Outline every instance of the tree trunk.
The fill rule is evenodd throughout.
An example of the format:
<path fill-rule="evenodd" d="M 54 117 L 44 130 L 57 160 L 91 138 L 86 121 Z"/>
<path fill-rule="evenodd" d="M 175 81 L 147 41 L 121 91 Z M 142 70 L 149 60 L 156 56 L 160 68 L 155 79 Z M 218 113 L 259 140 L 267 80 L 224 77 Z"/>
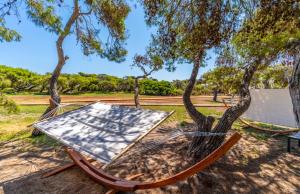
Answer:
<path fill-rule="evenodd" d="M 206 117 L 206 116 L 199 112 L 193 104 L 190 98 L 194 87 L 200 66 L 201 60 L 202 62 L 203 53 L 200 53 L 199 57 L 196 57 L 195 61 L 194 62 L 193 69 L 189 80 L 184 92 L 183 97 L 183 102 L 185 106 L 186 110 L 197 126 L 197 131 L 205 132 L 209 132 L 211 130 L 214 120 L 214 118 L 210 116 Z M 204 138 L 195 136 L 193 138 L 189 148 L 188 153 L 192 156 L 194 156 L 195 152 L 199 146 L 204 140 Z"/>
<path fill-rule="evenodd" d="M 139 78 L 137 77 L 135 77 L 134 86 L 134 100 L 136 108 L 140 108 L 139 95 Z"/>
<path fill-rule="evenodd" d="M 289 89 L 292 102 L 293 106 L 293 110 L 295 117 L 296 123 L 297 121 L 298 128 L 300 128 L 300 53 L 298 53 L 298 54 L 295 58 L 294 63 L 292 75 L 289 81 Z"/>
<path fill-rule="evenodd" d="M 49 82 L 50 82 L 50 87 L 49 91 L 51 96 L 51 98 L 50 102 L 53 101 L 46 110 L 43 114 L 44 115 L 54 109 L 61 103 L 61 99 L 58 92 L 57 85 L 58 79 L 61 73 L 61 71 L 68 57 L 64 55 L 63 47 L 63 43 L 67 35 L 69 35 L 72 26 L 75 22 L 79 15 L 79 13 L 78 0 L 74 0 L 74 5 L 73 12 L 71 16 L 65 26 L 63 32 L 61 32 L 56 42 L 56 46 L 58 58 L 58 62 L 54 71 L 53 72 Z M 39 130 L 35 129 L 32 132 L 32 136 L 36 136 L 41 134 Z"/>
<path fill-rule="evenodd" d="M 270 89 L 271 87 L 270 86 L 270 82 L 269 81 L 271 80 L 267 79 L 263 81 L 264 89 Z"/>
<path fill-rule="evenodd" d="M 219 89 L 214 89 L 213 92 L 213 101 L 216 102 L 217 102 L 218 90 Z"/>
<path fill-rule="evenodd" d="M 40 90 L 39 89 L 39 93 L 41 93 L 45 90 L 45 86 L 46 87 L 43 83 L 42 86 Z"/>
<path fill-rule="evenodd" d="M 245 69 L 245 72 L 243 77 L 243 81 L 240 88 L 240 99 L 238 103 L 234 106 L 231 107 L 227 109 L 212 131 L 214 133 L 227 133 L 231 128 L 234 121 L 238 119 L 249 107 L 251 102 L 251 98 L 249 88 L 250 83 L 253 76 L 258 67 L 261 63 L 261 59 L 258 59 Z M 200 158 L 202 158 L 209 154 L 217 148 L 222 144 L 225 138 L 225 134 L 224 136 L 213 136 L 207 137 L 205 143 L 201 144 L 201 146 L 199 146 L 197 151 L 195 157 Z"/>

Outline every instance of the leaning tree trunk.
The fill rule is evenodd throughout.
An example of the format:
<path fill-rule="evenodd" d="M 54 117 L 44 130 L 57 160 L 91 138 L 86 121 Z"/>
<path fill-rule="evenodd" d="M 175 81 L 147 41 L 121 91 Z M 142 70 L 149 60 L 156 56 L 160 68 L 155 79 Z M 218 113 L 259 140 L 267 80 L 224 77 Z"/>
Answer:
<path fill-rule="evenodd" d="M 137 77 L 135 77 L 134 86 L 134 100 L 136 108 L 140 108 L 139 93 L 139 78 Z"/>
<path fill-rule="evenodd" d="M 236 105 L 231 107 L 227 109 L 212 131 L 214 133 L 222 133 L 226 134 L 231 128 L 234 121 L 238 119 L 249 107 L 251 102 L 251 98 L 249 88 L 250 83 L 254 73 L 255 73 L 258 67 L 261 63 L 261 62 L 260 58 L 246 68 L 245 71 L 240 89 L 239 95 L 240 97 L 239 101 Z M 226 135 L 222 135 L 220 136 L 213 136 L 207 137 L 205 141 L 199 146 L 195 152 L 195 153 L 194 157 L 198 158 L 202 158 L 209 154 L 217 148 L 224 142 L 225 136 Z"/>
<path fill-rule="evenodd" d="M 292 75 L 289 81 L 289 89 L 292 102 L 293 106 L 293 110 L 295 117 L 296 123 L 297 121 L 298 128 L 300 128 L 300 52 L 295 58 Z"/>
<path fill-rule="evenodd" d="M 206 116 L 199 112 L 193 104 L 190 98 L 194 87 L 200 66 L 201 61 L 203 56 L 202 52 L 195 60 L 194 63 L 192 72 L 189 80 L 184 92 L 183 97 L 183 102 L 187 111 L 189 115 L 196 124 L 197 128 L 196 130 L 202 132 L 208 132 L 211 130 L 213 122 L 214 122 L 214 118 L 210 116 L 206 117 Z M 203 137 L 200 137 L 194 136 L 189 148 L 188 153 L 192 156 L 193 156 L 196 149 L 200 146 L 204 139 Z"/>
<path fill-rule="evenodd" d="M 43 116 L 47 114 L 52 110 L 56 108 L 61 102 L 61 99 L 58 92 L 57 85 L 58 79 L 61 73 L 61 71 L 68 58 L 68 57 L 64 55 L 63 47 L 63 43 L 66 37 L 70 32 L 72 26 L 75 22 L 79 15 L 79 11 L 78 2 L 77 0 L 74 0 L 74 7 L 73 12 L 71 16 L 65 26 L 63 32 L 61 32 L 56 42 L 56 46 L 58 58 L 58 62 L 55 69 L 52 74 L 51 78 L 50 79 L 50 87 L 49 91 L 51 96 L 50 100 L 50 104 L 46 110 L 43 114 Z M 41 132 L 35 128 L 32 132 L 33 137 L 41 134 Z"/>

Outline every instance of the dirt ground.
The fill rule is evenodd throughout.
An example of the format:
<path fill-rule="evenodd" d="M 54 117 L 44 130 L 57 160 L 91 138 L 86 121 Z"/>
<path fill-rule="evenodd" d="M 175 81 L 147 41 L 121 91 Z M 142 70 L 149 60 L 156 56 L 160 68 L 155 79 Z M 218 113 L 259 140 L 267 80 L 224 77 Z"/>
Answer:
<path fill-rule="evenodd" d="M 162 194 L 169 193 L 300 193 L 300 150 L 297 146 L 297 141 L 293 145 L 294 149 L 292 153 L 286 153 L 286 139 L 282 137 L 271 138 L 267 140 L 260 140 L 253 137 L 246 133 L 242 133 L 243 137 L 236 146 L 217 162 L 202 172 L 186 180 L 170 186 L 158 189 L 142 191 L 137 191 L 136 193 Z M 66 156 L 62 148 L 55 149 L 44 146 L 37 146 L 21 141 L 16 141 L 0 145 L 0 193 L 11 194 L 44 193 L 104 193 L 106 189 L 97 184 L 86 176 L 81 170 L 76 167 L 52 177 L 41 179 L 41 175 L 45 172 L 56 166 L 61 166 L 69 161 Z M 182 137 L 167 143 L 155 150 L 149 151 L 146 153 L 141 152 L 134 154 L 142 145 L 146 145 L 154 139 L 161 138 L 170 133 L 176 126 L 169 124 L 150 133 L 142 142 L 138 144 L 129 152 L 109 167 L 107 171 L 120 177 L 127 177 L 134 174 L 143 173 L 145 174 L 136 180 L 143 181 L 150 181 L 169 176 L 186 168 L 192 164 L 189 158 L 185 155 L 187 139 Z"/>
<path fill-rule="evenodd" d="M 61 95 L 62 103 L 72 103 L 81 104 L 99 101 L 116 104 L 129 105 L 134 105 L 133 97 L 118 97 L 118 95 L 114 96 L 105 97 L 97 96 L 91 96 Z M 178 96 L 150 96 L 152 97 L 146 96 L 148 97 L 141 97 L 139 102 L 143 105 L 183 105 L 182 97 Z M 49 104 L 49 96 L 27 95 L 17 95 L 15 96 L 10 96 L 16 103 L 24 105 Z M 195 105 L 208 106 L 225 106 L 221 103 L 217 103 L 212 101 L 212 96 L 193 96 L 191 99 Z M 220 100 L 228 96 L 219 96 L 219 100 Z"/>

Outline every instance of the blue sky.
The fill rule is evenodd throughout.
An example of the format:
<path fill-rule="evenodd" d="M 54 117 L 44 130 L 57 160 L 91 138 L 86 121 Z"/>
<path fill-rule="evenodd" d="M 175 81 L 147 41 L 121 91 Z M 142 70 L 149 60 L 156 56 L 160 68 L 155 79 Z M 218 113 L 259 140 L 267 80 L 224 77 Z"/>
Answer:
<path fill-rule="evenodd" d="M 80 46 L 77 44 L 74 36 L 68 37 L 64 43 L 65 54 L 70 57 L 63 69 L 63 73 L 74 73 L 81 72 L 103 74 L 107 74 L 122 77 L 132 75 L 137 75 L 141 74 L 140 70 L 131 68 L 132 59 L 135 54 L 144 54 L 145 48 L 149 43 L 150 39 L 151 29 L 147 27 L 144 21 L 144 14 L 142 8 L 139 6 L 132 6 L 132 9 L 126 21 L 127 28 L 129 37 L 126 42 L 126 47 L 128 51 L 128 54 L 125 61 L 121 63 L 117 63 L 102 59 L 96 56 L 84 56 L 81 51 Z M 0 64 L 15 67 L 22 67 L 38 73 L 52 72 L 57 62 L 57 58 L 55 46 L 57 35 L 48 32 L 41 28 L 36 26 L 29 20 L 23 16 L 22 21 L 19 25 L 15 20 L 8 19 L 7 22 L 8 26 L 18 31 L 22 36 L 22 40 L 19 42 L 5 43 L 0 43 Z M 188 79 L 191 72 L 192 64 L 178 64 L 176 72 L 168 72 L 165 70 L 153 73 L 151 77 L 162 80 Z M 213 67 L 214 61 L 214 55 L 210 51 L 209 56 L 213 58 L 208 61 L 208 66 L 201 69 L 199 75 Z M 70 16 L 70 12 L 65 12 L 64 17 Z"/>

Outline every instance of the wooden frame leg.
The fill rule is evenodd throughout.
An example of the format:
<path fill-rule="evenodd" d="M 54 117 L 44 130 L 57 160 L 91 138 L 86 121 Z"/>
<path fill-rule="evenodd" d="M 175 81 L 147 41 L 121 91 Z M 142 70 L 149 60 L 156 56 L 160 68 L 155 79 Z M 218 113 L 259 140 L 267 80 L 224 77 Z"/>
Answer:
<path fill-rule="evenodd" d="M 47 178 L 51 176 L 55 175 L 71 168 L 76 165 L 73 161 L 72 163 L 68 164 L 65 165 L 54 169 L 55 170 L 46 173 L 42 175 L 42 178 Z"/>
<path fill-rule="evenodd" d="M 56 168 L 52 171 L 46 173 L 42 175 L 42 178 L 47 178 L 49 177 L 57 174 L 67 170 L 75 166 L 76 165 L 73 161 L 72 163 L 67 164 L 60 167 Z M 96 161 L 92 159 L 88 160 L 90 162 Z"/>

